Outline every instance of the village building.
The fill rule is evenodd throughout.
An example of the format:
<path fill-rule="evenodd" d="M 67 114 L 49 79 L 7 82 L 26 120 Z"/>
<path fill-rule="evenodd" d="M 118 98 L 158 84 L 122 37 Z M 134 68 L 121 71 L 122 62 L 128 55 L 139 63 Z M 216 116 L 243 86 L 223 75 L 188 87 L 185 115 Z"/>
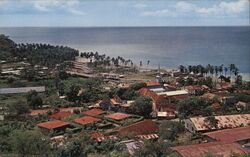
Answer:
<path fill-rule="evenodd" d="M 88 116 L 92 116 L 92 117 L 103 114 L 106 112 L 100 109 L 94 108 L 93 109 L 81 112 L 81 114 L 87 115 Z"/>
<path fill-rule="evenodd" d="M 115 80 L 120 80 L 121 77 L 124 77 L 119 75 L 120 74 L 110 73 L 101 73 L 101 75 L 104 79 Z"/>
<path fill-rule="evenodd" d="M 247 127 L 242 127 L 230 129 L 221 130 L 207 133 L 203 134 L 204 135 L 203 139 L 206 143 L 188 145 L 172 147 L 172 150 L 176 151 L 177 153 L 183 157 L 199 157 L 206 154 L 206 153 L 210 153 L 214 155 L 220 155 L 224 157 L 229 157 L 233 154 L 231 153 L 245 154 L 249 154 L 250 152 L 250 147 L 248 147 L 248 145 L 250 141 L 250 126 L 245 126 Z"/>
<path fill-rule="evenodd" d="M 165 90 L 161 84 L 159 82 L 155 81 L 147 81 L 146 84 L 146 88 L 150 89 L 152 91 L 157 93 L 160 92 L 164 92 Z"/>
<path fill-rule="evenodd" d="M 214 142 L 208 142 L 210 143 L 205 143 L 199 144 L 189 145 L 173 147 L 172 150 L 176 151 L 177 153 L 183 157 L 200 157 L 205 155 L 208 153 L 225 157 L 231 157 L 232 152 L 233 153 L 244 154 L 248 154 L 249 152 L 245 149 L 241 147 L 242 146 L 236 143 L 232 143 Z"/>
<path fill-rule="evenodd" d="M 139 90 L 139 94 L 145 96 L 146 96 L 152 99 L 153 100 L 153 104 L 152 109 L 153 111 L 151 115 L 154 117 L 156 117 L 162 119 L 162 118 L 166 119 L 170 119 L 175 118 L 176 114 L 176 108 L 174 104 L 172 104 L 168 98 L 169 97 L 167 97 L 163 95 L 156 95 L 158 94 L 146 88 L 142 88 Z"/>
<path fill-rule="evenodd" d="M 195 117 L 187 119 L 184 120 L 185 128 L 189 131 L 193 133 L 202 132 L 206 132 L 212 130 L 219 129 L 236 128 L 236 127 L 249 126 L 250 124 L 250 114 L 240 114 L 236 115 L 229 115 L 215 116 L 215 120 L 216 119 L 218 123 L 216 129 L 215 127 L 210 125 L 206 120 L 207 117 Z"/>
<path fill-rule="evenodd" d="M 168 97 L 176 96 L 183 95 L 188 95 L 189 93 L 185 90 L 178 90 L 174 91 L 169 91 L 165 92 L 157 93 L 157 95 L 164 95 Z"/>
<path fill-rule="evenodd" d="M 159 127 L 157 123 L 151 120 L 144 120 L 127 126 L 125 126 L 118 128 L 113 129 L 110 133 L 110 134 L 115 135 L 129 135 L 127 134 L 133 135 L 140 138 L 145 139 L 145 138 L 150 139 L 154 139 L 158 138 L 157 132 L 159 131 Z"/>
<path fill-rule="evenodd" d="M 116 112 L 118 113 L 114 113 L 106 115 L 105 117 L 110 119 L 117 120 L 121 120 L 126 119 L 130 117 L 131 117 L 131 115 L 123 113 Z"/>
<path fill-rule="evenodd" d="M 74 119 L 74 122 L 81 125 L 86 125 L 95 123 L 101 121 L 101 119 L 92 117 L 90 116 L 85 116 L 83 117 L 82 117 Z"/>
<path fill-rule="evenodd" d="M 129 108 L 132 104 L 135 101 L 125 101 L 121 100 L 118 96 L 114 96 L 114 97 L 110 99 L 105 99 L 103 100 L 99 103 L 99 107 L 104 110 L 108 110 L 116 112 L 124 112 L 124 113 L 128 112 Z"/>
<path fill-rule="evenodd" d="M 206 92 L 209 91 L 209 87 L 208 87 L 205 85 L 200 86 L 202 85 L 191 85 L 189 86 L 185 86 L 184 89 L 187 90 L 190 95 L 202 95 Z"/>
<path fill-rule="evenodd" d="M 206 93 L 200 97 L 207 99 L 214 100 L 215 100 L 221 103 L 226 104 L 232 104 L 236 103 L 236 100 L 234 96 L 227 94 L 229 93 L 221 92 L 217 92 L 215 93 Z"/>
<path fill-rule="evenodd" d="M 231 129 L 227 129 L 221 130 L 205 133 L 202 135 L 206 136 L 202 138 L 205 139 L 207 139 L 205 140 L 211 142 L 216 141 L 231 142 L 235 142 L 244 141 L 244 143 L 249 143 L 250 141 L 250 126 L 245 126 L 247 127 L 240 127 Z"/>
<path fill-rule="evenodd" d="M 66 128 L 70 127 L 71 126 L 70 123 L 59 120 L 51 120 L 53 121 L 49 121 L 37 124 L 37 125 L 41 130 L 43 133 L 47 134 L 52 133 L 65 132 Z"/>
<path fill-rule="evenodd" d="M 68 111 L 61 111 L 57 112 L 49 116 L 51 119 L 61 120 L 72 115 L 72 113 Z"/>
<path fill-rule="evenodd" d="M 176 87 L 166 83 L 164 84 L 163 85 L 166 91 L 175 91 L 176 89 Z"/>

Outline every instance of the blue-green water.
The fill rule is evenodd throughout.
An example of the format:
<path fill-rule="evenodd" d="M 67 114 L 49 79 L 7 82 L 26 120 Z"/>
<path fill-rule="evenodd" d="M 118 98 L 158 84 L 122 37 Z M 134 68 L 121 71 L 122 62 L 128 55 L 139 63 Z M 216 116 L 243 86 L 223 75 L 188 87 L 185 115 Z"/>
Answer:
<path fill-rule="evenodd" d="M 0 28 L 0 34 L 5 34 L 7 35 L 16 42 L 31 43 L 46 43 L 58 45 L 64 45 L 79 49 L 81 51 L 97 51 L 112 56 L 121 56 L 132 59 L 137 63 L 141 60 L 146 64 L 147 59 L 151 61 L 150 65 L 159 65 L 170 68 L 174 68 L 181 64 L 183 65 L 204 64 L 220 65 L 222 64 L 227 65 L 233 63 L 237 65 L 242 73 L 250 73 L 250 27 L 94 27 L 90 28 L 80 27 L 67 27 L 69 28 L 60 27 L 24 28 L 20 27 L 18 28 Z"/>

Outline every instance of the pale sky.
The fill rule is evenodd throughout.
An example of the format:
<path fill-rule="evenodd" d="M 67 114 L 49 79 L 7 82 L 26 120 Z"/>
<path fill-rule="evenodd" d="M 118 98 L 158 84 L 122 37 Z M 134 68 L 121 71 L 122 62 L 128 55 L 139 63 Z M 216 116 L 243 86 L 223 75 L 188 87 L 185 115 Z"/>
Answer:
<path fill-rule="evenodd" d="M 248 26 L 250 25 L 249 0 L 125 0 L 48 0 L 0 0 L 0 27 L 17 26 L 59 26 L 63 27 L 68 26 L 78 27 L 99 26 Z"/>

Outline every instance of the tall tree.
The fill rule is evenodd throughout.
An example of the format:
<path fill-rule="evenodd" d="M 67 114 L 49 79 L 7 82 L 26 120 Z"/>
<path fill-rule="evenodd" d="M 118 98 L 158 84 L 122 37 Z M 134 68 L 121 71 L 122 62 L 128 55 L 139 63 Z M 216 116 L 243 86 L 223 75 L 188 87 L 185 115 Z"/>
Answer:
<path fill-rule="evenodd" d="M 135 101 L 130 107 L 130 111 L 134 114 L 140 115 L 146 117 L 146 118 L 150 117 L 150 113 L 152 112 L 152 102 L 150 98 L 141 96 L 139 97 L 135 100 Z"/>

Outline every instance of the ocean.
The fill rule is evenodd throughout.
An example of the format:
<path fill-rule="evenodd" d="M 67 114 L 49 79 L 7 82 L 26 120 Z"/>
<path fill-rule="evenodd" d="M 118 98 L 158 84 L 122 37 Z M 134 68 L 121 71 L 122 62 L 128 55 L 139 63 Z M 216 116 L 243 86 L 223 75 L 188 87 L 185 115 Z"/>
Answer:
<path fill-rule="evenodd" d="M 250 27 L 12 27 L 6 28 L 0 28 L 0 34 L 4 34 L 8 36 L 17 43 L 45 43 L 49 44 L 69 46 L 77 49 L 81 52 L 90 51 L 96 52 L 97 51 L 101 54 L 105 54 L 116 57 L 117 56 L 121 56 L 128 59 L 132 59 L 137 65 L 141 60 L 145 66 L 148 59 L 151 66 L 159 66 L 167 68 L 176 68 L 180 65 L 195 65 L 200 64 L 204 65 L 208 64 L 215 65 L 228 65 L 232 63 L 239 67 L 241 73 L 250 73 Z"/>

